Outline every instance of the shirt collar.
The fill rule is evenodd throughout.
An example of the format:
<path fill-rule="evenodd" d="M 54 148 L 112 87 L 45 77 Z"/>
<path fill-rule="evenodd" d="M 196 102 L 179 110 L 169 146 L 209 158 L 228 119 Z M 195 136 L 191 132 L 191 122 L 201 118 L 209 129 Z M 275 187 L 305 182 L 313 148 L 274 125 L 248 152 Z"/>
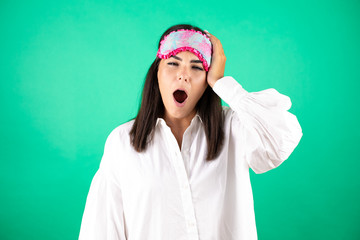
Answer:
<path fill-rule="evenodd" d="M 190 125 L 194 123 L 192 122 L 200 121 L 200 123 L 204 123 L 203 122 L 199 114 L 197 112 L 196 114 L 191 121 Z M 166 124 L 165 120 L 161 117 L 159 117 L 156 122 L 156 123 L 155 127 L 156 126 L 159 124 L 163 124 L 167 125 Z"/>
<path fill-rule="evenodd" d="M 203 122 L 199 114 L 197 112 L 196 114 L 192 120 L 193 121 L 196 119 L 198 119 L 202 124 Z"/>

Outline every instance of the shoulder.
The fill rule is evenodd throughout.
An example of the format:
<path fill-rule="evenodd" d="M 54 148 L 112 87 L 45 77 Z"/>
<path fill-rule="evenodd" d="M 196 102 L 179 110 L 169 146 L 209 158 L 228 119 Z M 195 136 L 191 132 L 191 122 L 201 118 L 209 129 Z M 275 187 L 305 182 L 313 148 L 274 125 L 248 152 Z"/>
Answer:
<path fill-rule="evenodd" d="M 222 107 L 224 114 L 228 114 L 231 110 L 231 108 L 227 106 L 222 106 Z"/>
<path fill-rule="evenodd" d="M 128 133 L 130 132 L 135 120 L 133 120 L 135 119 L 131 120 L 118 126 L 111 131 L 110 136 L 111 134 L 124 133 Z"/>
<path fill-rule="evenodd" d="M 108 145 L 115 142 L 120 143 L 127 143 L 130 141 L 129 134 L 134 123 L 134 120 L 131 120 L 118 126 L 112 130 L 108 136 L 106 141 L 106 145 Z"/>
<path fill-rule="evenodd" d="M 234 111 L 234 110 L 227 106 L 223 106 L 224 124 L 226 131 L 232 131 L 239 132 L 239 128 L 240 128 L 245 125 L 243 125 L 243 119 L 242 117 L 238 115 L 238 113 Z"/>
<path fill-rule="evenodd" d="M 134 121 L 130 121 L 118 126 L 111 131 L 106 140 L 105 144 L 103 157 L 101 161 L 101 166 L 108 169 L 115 168 L 120 164 L 120 161 L 129 150 L 131 150 L 131 145 L 129 133 Z"/>
<path fill-rule="evenodd" d="M 223 115 L 224 113 L 225 120 L 228 120 L 232 118 L 234 114 L 234 112 L 230 107 L 226 106 L 222 106 L 223 110 Z"/>

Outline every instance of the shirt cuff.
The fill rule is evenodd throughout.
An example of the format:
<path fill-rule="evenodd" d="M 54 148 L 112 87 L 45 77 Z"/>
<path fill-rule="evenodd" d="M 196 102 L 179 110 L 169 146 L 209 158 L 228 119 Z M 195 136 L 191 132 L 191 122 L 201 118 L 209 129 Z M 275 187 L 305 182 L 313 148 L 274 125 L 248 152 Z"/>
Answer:
<path fill-rule="evenodd" d="M 226 76 L 222 78 L 218 80 L 217 80 L 213 87 L 213 91 L 224 101 L 232 108 L 236 106 L 240 101 L 243 97 L 245 97 L 248 93 L 241 85 L 241 84 L 236 81 L 233 77 L 230 76 Z"/>

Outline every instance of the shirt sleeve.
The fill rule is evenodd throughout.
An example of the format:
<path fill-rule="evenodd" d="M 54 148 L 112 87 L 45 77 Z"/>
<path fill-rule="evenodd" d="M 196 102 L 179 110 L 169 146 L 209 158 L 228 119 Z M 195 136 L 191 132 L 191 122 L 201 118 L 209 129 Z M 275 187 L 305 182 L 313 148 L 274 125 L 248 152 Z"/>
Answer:
<path fill-rule="evenodd" d="M 231 120 L 232 130 L 240 131 L 231 134 L 240 134 L 243 139 L 241 143 L 245 144 L 244 150 L 246 159 L 250 168 L 256 173 L 262 173 L 272 169 L 278 166 L 288 158 L 298 144 L 302 136 L 302 129 L 295 115 L 287 111 L 291 108 L 291 102 L 289 97 L 279 93 L 274 89 L 269 89 L 257 92 L 248 93 L 236 80 L 229 76 L 219 79 L 215 84 L 213 89 L 230 107 L 232 112 L 231 116 L 235 119 Z"/>
<path fill-rule="evenodd" d="M 124 220 L 122 194 L 118 181 L 115 177 L 112 169 L 114 161 L 119 157 L 117 147 L 118 142 L 116 139 L 116 134 L 113 132 L 107 139 L 105 146 L 104 154 L 101 161 L 100 167 L 93 178 L 87 198 L 80 231 L 79 240 L 96 240 L 101 239 L 122 240 L 126 240 L 125 224 Z"/>

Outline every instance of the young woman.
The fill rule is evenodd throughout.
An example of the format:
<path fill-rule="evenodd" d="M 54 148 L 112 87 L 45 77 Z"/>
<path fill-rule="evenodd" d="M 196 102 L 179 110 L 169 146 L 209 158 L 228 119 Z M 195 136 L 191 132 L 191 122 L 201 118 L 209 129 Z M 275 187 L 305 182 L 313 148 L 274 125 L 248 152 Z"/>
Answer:
<path fill-rule="evenodd" d="M 249 168 L 258 173 L 263 173 L 278 166 L 288 158 L 302 137 L 302 131 L 296 117 L 288 111 L 291 105 L 290 99 L 273 89 L 250 93 L 243 89 L 241 85 L 230 76 L 224 76 L 226 58 L 221 43 L 215 36 L 196 27 L 188 25 L 177 25 L 167 29 L 160 39 L 157 57 L 149 69 L 144 86 L 142 102 L 138 115 L 135 119 L 116 128 L 111 132 L 105 144 L 104 154 L 99 169 L 93 179 L 88 196 L 82 222 L 79 239 L 154 240 L 249 240 L 257 239 L 252 192 L 249 176 Z M 228 103 L 231 108 L 221 107 L 221 99 Z"/>

